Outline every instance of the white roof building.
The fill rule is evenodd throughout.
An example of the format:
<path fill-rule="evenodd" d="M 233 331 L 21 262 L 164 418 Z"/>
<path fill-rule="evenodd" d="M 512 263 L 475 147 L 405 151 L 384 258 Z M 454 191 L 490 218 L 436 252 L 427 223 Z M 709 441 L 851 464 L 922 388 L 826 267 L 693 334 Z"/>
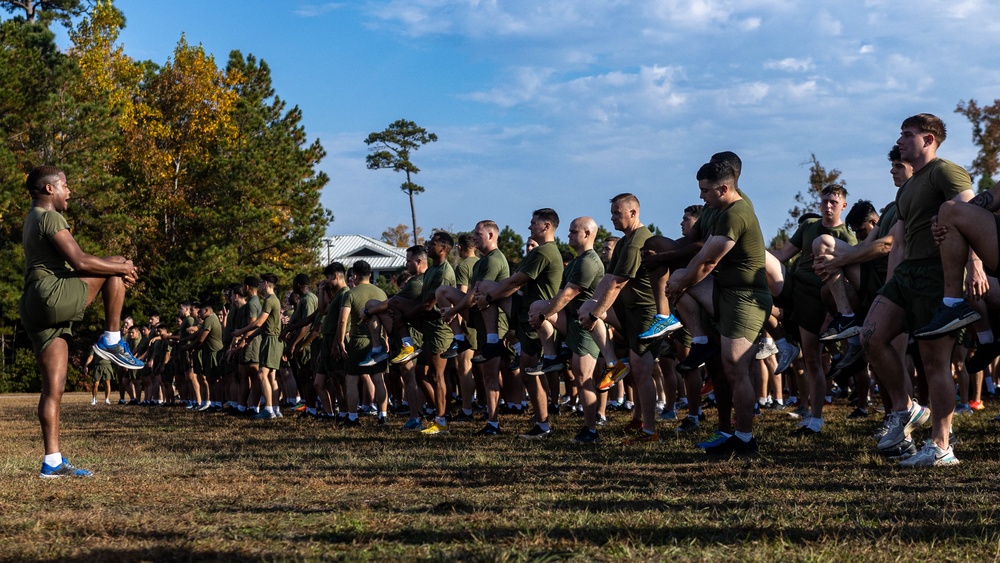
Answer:
<path fill-rule="evenodd" d="M 390 275 L 394 273 L 400 268 L 405 267 L 406 253 L 405 249 L 392 246 L 381 241 L 362 235 L 338 235 L 330 237 L 324 237 L 317 251 L 317 255 L 322 266 L 335 262 L 340 262 L 349 268 L 358 260 L 364 260 L 370 264 L 374 273 L 381 275 Z"/>

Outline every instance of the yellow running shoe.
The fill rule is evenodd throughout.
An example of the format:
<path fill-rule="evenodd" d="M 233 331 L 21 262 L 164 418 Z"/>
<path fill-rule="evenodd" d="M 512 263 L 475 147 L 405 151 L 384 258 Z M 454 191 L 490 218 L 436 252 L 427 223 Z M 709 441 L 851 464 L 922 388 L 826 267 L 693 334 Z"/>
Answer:
<path fill-rule="evenodd" d="M 448 427 L 444 425 L 440 425 L 438 422 L 434 421 L 430 426 L 425 429 L 421 430 L 421 434 L 433 435 L 434 434 L 446 434 L 449 432 Z"/>
<path fill-rule="evenodd" d="M 391 360 L 391 364 L 401 364 L 409 361 L 417 357 L 421 352 L 421 350 L 412 345 L 402 346 L 400 353 Z"/>
<path fill-rule="evenodd" d="M 629 374 L 630 370 L 630 367 L 628 363 L 624 361 L 618 361 L 615 365 L 607 367 L 603 376 L 598 386 L 598 391 L 606 391 L 612 387 L 618 382 Z"/>

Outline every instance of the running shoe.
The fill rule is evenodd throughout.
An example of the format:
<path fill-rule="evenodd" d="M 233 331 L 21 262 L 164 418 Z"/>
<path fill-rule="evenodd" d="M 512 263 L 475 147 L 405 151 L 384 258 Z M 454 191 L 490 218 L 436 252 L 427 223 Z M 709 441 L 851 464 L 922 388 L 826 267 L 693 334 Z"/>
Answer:
<path fill-rule="evenodd" d="M 598 385 L 598 391 L 607 391 L 629 374 L 630 368 L 628 362 L 621 360 L 615 364 L 607 366 L 604 374 Z"/>
<path fill-rule="evenodd" d="M 262 409 L 260 412 L 253 416 L 253 419 L 260 420 L 272 419 L 277 418 L 277 413 L 267 411 Z"/>
<path fill-rule="evenodd" d="M 826 331 L 819 336 L 819 340 L 823 342 L 837 341 L 846 339 L 860 334 L 862 327 L 858 316 L 846 317 L 838 313 Z"/>
<path fill-rule="evenodd" d="M 775 373 L 781 373 L 787 370 L 791 364 L 798 356 L 800 351 L 799 347 L 792 345 L 786 341 L 778 344 L 779 351 L 778 354 L 777 365 L 775 369 Z"/>
<path fill-rule="evenodd" d="M 679 329 L 684 325 L 672 314 L 668 316 L 656 315 L 653 320 L 649 328 L 643 332 L 638 337 L 639 340 L 650 340 L 659 338 Z"/>
<path fill-rule="evenodd" d="M 498 426 L 487 423 L 484 427 L 475 433 L 476 436 L 495 436 L 500 434 L 500 430 Z"/>
<path fill-rule="evenodd" d="M 549 359 L 543 357 L 537 366 L 525 369 L 525 374 L 533 376 L 540 376 L 549 373 L 559 371 L 564 368 L 564 362 L 557 358 Z"/>
<path fill-rule="evenodd" d="M 450 432 L 447 426 L 439 424 L 436 420 L 430 426 L 420 431 L 421 434 L 429 435 L 433 435 L 446 434 Z"/>
<path fill-rule="evenodd" d="M 495 343 L 485 343 L 479 353 L 472 358 L 472 363 L 477 364 L 481 364 L 498 357 L 502 354 L 503 348 L 503 344 L 499 342 Z"/>
<path fill-rule="evenodd" d="M 980 346 L 975 350 L 975 354 L 966 362 L 967 371 L 971 374 L 976 373 L 987 368 L 1000 353 L 1000 341 L 994 339 L 994 342 Z"/>
<path fill-rule="evenodd" d="M 986 407 L 985 406 L 981 400 L 973 400 L 969 402 L 969 404 L 970 408 L 975 411 L 982 410 Z"/>
<path fill-rule="evenodd" d="M 700 430 L 700 424 L 696 416 L 687 416 L 682 421 L 680 425 L 673 429 L 674 432 L 678 434 L 687 434 L 696 432 Z"/>
<path fill-rule="evenodd" d="M 93 473 L 88 470 L 78 468 L 72 465 L 63 457 L 59 465 L 53 467 L 43 462 L 39 477 L 49 479 L 67 477 L 92 477 Z"/>
<path fill-rule="evenodd" d="M 660 420 L 677 420 L 677 415 L 675 410 L 663 410 L 659 416 Z"/>
<path fill-rule="evenodd" d="M 696 448 L 704 450 L 708 448 L 717 446 L 723 443 L 733 435 L 720 431 L 716 431 L 709 439 L 695 444 Z"/>
<path fill-rule="evenodd" d="M 900 443 L 910 435 L 912 431 L 924 426 L 930 419 L 930 410 L 915 403 L 913 403 L 910 410 L 899 413 L 894 412 L 891 416 L 887 432 L 880 440 L 877 447 L 880 449 L 886 449 L 894 446 Z"/>
<path fill-rule="evenodd" d="M 591 430 L 584 425 L 577 434 L 571 440 L 572 443 L 579 444 L 594 444 L 599 442 L 600 438 L 596 430 Z"/>
<path fill-rule="evenodd" d="M 547 438 L 551 434 L 551 430 L 544 430 L 540 425 L 536 423 L 532 429 L 526 433 L 518 435 L 519 439 L 532 440 L 541 440 Z"/>
<path fill-rule="evenodd" d="M 749 457 L 756 456 L 759 452 L 757 443 L 755 437 L 745 442 L 736 435 L 732 435 L 721 443 L 713 446 L 706 447 L 705 451 L 707 455 L 722 457 Z"/>
<path fill-rule="evenodd" d="M 951 307 L 942 304 L 936 310 L 928 324 L 914 332 L 913 336 L 918 339 L 932 339 L 948 333 L 979 320 L 981 317 L 965 299 L 956 305 Z"/>
<path fill-rule="evenodd" d="M 774 342 L 766 342 L 762 339 L 758 345 L 758 349 L 755 355 L 755 360 L 763 360 L 779 353 L 779 349 Z"/>
<path fill-rule="evenodd" d="M 626 425 L 625 430 L 630 432 L 635 431 L 641 430 L 643 428 L 643 424 L 641 420 L 633 418 L 630 422 Z"/>
<path fill-rule="evenodd" d="M 421 353 L 421 349 L 417 348 L 412 345 L 403 346 L 399 354 L 392 358 L 391 363 L 395 365 L 407 362 L 417 357 Z"/>
<path fill-rule="evenodd" d="M 456 357 L 461 353 L 467 350 L 471 349 L 471 344 L 466 340 L 461 340 L 453 339 L 452 343 L 446 351 L 440 354 L 440 357 L 444 359 L 451 359 Z"/>
<path fill-rule="evenodd" d="M 403 425 L 402 430 L 407 431 L 423 431 L 423 426 L 422 422 L 420 418 L 411 418 Z"/>
<path fill-rule="evenodd" d="M 958 403 L 956 406 L 953 415 L 959 415 L 972 414 L 973 410 L 969 404 L 963 403 Z"/>
<path fill-rule="evenodd" d="M 91 407 L 92 406 L 94 406 L 97 404 L 97 400 L 96 398 L 92 398 L 90 402 Z"/>
<path fill-rule="evenodd" d="M 94 344 L 92 348 L 95 354 L 125 369 L 132 370 L 142 369 L 145 364 L 133 356 L 126 341 L 122 340 L 115 344 L 108 344 L 105 336 L 103 334 L 100 339 Z"/>
<path fill-rule="evenodd" d="M 660 442 L 660 438 L 657 432 L 650 434 L 640 429 L 635 435 L 624 440 L 623 444 L 627 446 L 632 445 L 654 444 Z"/>
<path fill-rule="evenodd" d="M 960 463 L 953 453 L 953 448 L 949 446 L 948 450 L 943 450 L 931 440 L 927 440 L 922 448 L 915 454 L 899 462 L 899 467 L 934 467 L 941 466 L 956 465 Z"/>
<path fill-rule="evenodd" d="M 370 351 L 362 361 L 358 365 L 362 367 L 368 367 L 377 365 L 379 363 L 384 361 L 389 358 L 389 354 L 384 349 L 376 353 L 374 350 Z"/>

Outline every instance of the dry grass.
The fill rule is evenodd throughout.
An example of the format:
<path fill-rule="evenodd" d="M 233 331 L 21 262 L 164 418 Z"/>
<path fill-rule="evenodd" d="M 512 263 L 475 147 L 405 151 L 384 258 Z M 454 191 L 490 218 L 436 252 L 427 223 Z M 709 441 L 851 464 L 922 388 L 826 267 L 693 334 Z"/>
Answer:
<path fill-rule="evenodd" d="M 846 407 L 834 407 L 823 435 L 815 440 L 785 437 L 792 424 L 785 414 L 770 414 L 756 430 L 767 458 L 755 461 L 710 461 L 686 439 L 669 437 L 671 424 L 660 423 L 665 442 L 656 447 L 626 448 L 620 445 L 624 415 L 613 417 L 600 446 L 585 448 L 568 443 L 580 422 L 564 414 L 548 442 L 520 443 L 512 432 L 527 429 L 527 417 L 506 421 L 505 434 L 493 440 L 470 436 L 477 426 L 455 424 L 451 435 L 431 438 L 400 431 L 375 426 L 371 420 L 353 432 L 313 420 L 250 421 L 218 414 L 196 414 L 175 408 L 89 407 L 87 395 L 71 394 L 63 402 L 63 450 L 74 464 L 96 471 L 93 479 L 42 480 L 36 477 L 41 455 L 34 396 L 0 396 L 0 514 L 1 560 L 89 560 L 458 560 L 481 561 L 564 560 L 897 560 L 996 560 L 998 549 L 997 435 L 991 422 L 995 408 L 957 419 L 959 467 L 906 472 L 874 456 L 870 434 L 877 420 L 846 421 Z"/>

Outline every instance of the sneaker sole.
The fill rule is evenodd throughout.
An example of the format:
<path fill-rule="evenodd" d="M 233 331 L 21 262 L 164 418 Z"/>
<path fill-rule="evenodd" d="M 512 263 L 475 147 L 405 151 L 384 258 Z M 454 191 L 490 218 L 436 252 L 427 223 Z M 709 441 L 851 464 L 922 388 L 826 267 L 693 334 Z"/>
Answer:
<path fill-rule="evenodd" d="M 392 359 L 391 363 L 394 365 L 402 364 L 412 360 L 418 356 L 420 352 L 415 352 L 408 355 L 401 359 L 397 358 Z"/>
<path fill-rule="evenodd" d="M 660 338 L 678 330 L 684 327 L 681 323 L 673 323 L 675 324 L 668 325 L 663 329 L 651 334 L 642 334 L 638 336 L 638 340 L 652 340 Z"/>
<path fill-rule="evenodd" d="M 109 353 L 97 346 L 99 345 L 95 344 L 91 347 L 95 354 L 106 360 L 110 361 L 116 365 L 125 369 L 132 370 L 139 370 L 143 368 L 145 364 L 139 365 L 135 365 L 121 360 L 119 356 Z"/>
<path fill-rule="evenodd" d="M 974 313 L 962 318 L 953 320 L 952 322 L 936 330 L 917 334 L 916 332 L 913 335 L 915 339 L 933 339 L 937 337 L 942 336 L 977 321 L 981 319 L 980 313 L 972 312 Z"/>
<path fill-rule="evenodd" d="M 825 342 L 844 340 L 860 334 L 862 330 L 862 326 L 853 326 L 839 333 L 831 334 L 819 337 L 818 341 Z"/>

